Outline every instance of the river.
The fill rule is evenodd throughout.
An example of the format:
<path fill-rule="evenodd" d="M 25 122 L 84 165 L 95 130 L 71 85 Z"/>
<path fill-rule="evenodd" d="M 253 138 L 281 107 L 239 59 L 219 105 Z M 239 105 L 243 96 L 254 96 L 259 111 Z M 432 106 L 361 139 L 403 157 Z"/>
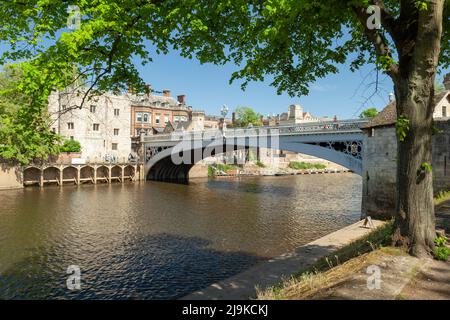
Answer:
<path fill-rule="evenodd" d="M 255 264 L 286 252 L 357 221 L 360 217 L 361 199 L 361 178 L 352 174 L 330 174 L 324 175 L 203 179 L 191 181 L 190 186 L 152 182 L 104 185 L 93 185 L 38 188 L 27 188 L 22 190 L 0 191 L 0 299 L 174 299 L 240 272 Z M 81 290 L 67 290 L 67 268 L 72 265 L 79 266 L 81 273 Z"/>

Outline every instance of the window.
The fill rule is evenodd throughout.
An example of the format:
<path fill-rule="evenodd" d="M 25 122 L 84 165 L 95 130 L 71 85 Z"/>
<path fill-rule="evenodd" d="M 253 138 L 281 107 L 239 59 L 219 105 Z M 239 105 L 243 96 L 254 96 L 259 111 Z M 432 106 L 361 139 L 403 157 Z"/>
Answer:
<path fill-rule="evenodd" d="M 120 112 L 120 110 L 118 109 L 114 109 L 114 116 L 119 116 Z"/>
<path fill-rule="evenodd" d="M 53 134 L 54 133 L 56 133 L 56 128 L 54 126 L 52 129 Z"/>
<path fill-rule="evenodd" d="M 137 130 L 136 128 L 136 136 L 140 136 L 141 132 L 142 129 L 138 128 Z"/>
<path fill-rule="evenodd" d="M 112 150 L 118 150 L 118 143 L 112 143 Z"/>
<path fill-rule="evenodd" d="M 93 131 L 99 131 L 99 124 L 95 123 L 94 125 L 93 123 Z"/>
<path fill-rule="evenodd" d="M 117 136 L 119 135 L 119 129 L 114 129 L 114 135 Z"/>
<path fill-rule="evenodd" d="M 136 122 L 142 122 L 142 113 L 141 112 L 137 112 L 136 115 Z"/>
<path fill-rule="evenodd" d="M 91 113 L 95 113 L 96 111 L 96 106 L 95 105 L 91 105 L 90 107 L 90 111 Z"/>
<path fill-rule="evenodd" d="M 160 115 L 156 115 L 155 119 L 155 123 L 158 124 L 160 123 Z"/>
<path fill-rule="evenodd" d="M 442 109 L 442 117 L 447 117 L 447 106 L 443 106 Z"/>
<path fill-rule="evenodd" d="M 74 129 L 74 123 L 72 122 L 68 122 L 67 125 L 68 125 L 68 129 L 70 130 Z"/>
<path fill-rule="evenodd" d="M 148 113 L 144 113 L 143 116 L 143 122 L 149 122 L 149 114 Z"/>
<path fill-rule="evenodd" d="M 164 118 L 164 122 L 166 125 L 169 121 L 169 115 L 165 115 Z"/>

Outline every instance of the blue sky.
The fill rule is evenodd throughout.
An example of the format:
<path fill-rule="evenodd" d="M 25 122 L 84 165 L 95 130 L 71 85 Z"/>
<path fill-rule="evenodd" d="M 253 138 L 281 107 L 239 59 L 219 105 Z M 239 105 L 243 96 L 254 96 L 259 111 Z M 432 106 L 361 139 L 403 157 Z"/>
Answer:
<path fill-rule="evenodd" d="M 270 81 L 250 83 L 245 91 L 241 90 L 239 80 L 229 86 L 229 80 L 233 71 L 237 70 L 237 67 L 231 64 L 220 66 L 209 64 L 201 65 L 196 59 L 192 60 L 180 57 L 177 52 L 173 51 L 167 55 L 154 56 L 154 61 L 143 67 L 139 66 L 139 70 L 145 82 L 151 84 L 154 90 L 170 89 L 173 97 L 179 94 L 186 94 L 188 104 L 209 114 L 218 115 L 222 105 L 226 104 L 232 111 L 238 106 L 249 106 L 265 116 L 270 113 L 278 113 L 285 112 L 290 104 L 297 103 L 301 104 L 305 110 L 319 116 L 332 116 L 337 115 L 339 119 L 356 118 L 363 109 L 370 107 L 375 107 L 380 111 L 388 102 L 388 95 L 393 89 L 392 83 L 388 77 L 380 73 L 378 93 L 374 95 L 376 74 L 373 70 L 373 66 L 366 66 L 361 70 L 354 73 L 345 65 L 340 68 L 340 74 L 330 75 L 311 85 L 309 96 L 297 97 L 291 97 L 287 94 L 277 95 L 275 87 L 270 86 Z"/>

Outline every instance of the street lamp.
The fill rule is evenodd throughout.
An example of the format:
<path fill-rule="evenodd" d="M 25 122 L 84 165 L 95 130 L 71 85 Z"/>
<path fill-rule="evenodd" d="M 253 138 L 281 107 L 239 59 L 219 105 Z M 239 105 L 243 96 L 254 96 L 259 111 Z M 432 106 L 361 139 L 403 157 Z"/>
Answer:
<path fill-rule="evenodd" d="M 223 118 L 223 130 L 227 129 L 226 128 L 226 124 L 225 120 L 227 113 L 228 115 L 229 108 L 224 104 L 221 109 L 220 111 Z"/>

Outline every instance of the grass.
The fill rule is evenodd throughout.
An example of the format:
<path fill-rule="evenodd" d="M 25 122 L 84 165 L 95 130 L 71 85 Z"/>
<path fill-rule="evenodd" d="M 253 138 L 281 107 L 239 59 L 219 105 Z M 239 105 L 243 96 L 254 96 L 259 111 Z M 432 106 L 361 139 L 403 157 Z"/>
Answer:
<path fill-rule="evenodd" d="M 257 160 L 255 164 L 259 167 L 261 168 L 265 168 L 266 166 L 259 160 Z"/>
<path fill-rule="evenodd" d="M 434 198 L 434 203 L 435 205 L 439 205 L 448 200 L 450 200 L 450 191 L 440 191 Z"/>
<path fill-rule="evenodd" d="M 257 298 L 261 300 L 296 299 L 300 299 L 305 298 L 320 290 L 337 283 L 349 275 L 360 269 L 369 262 L 375 259 L 379 254 L 402 255 L 406 255 L 406 253 L 398 248 L 388 247 L 393 225 L 392 221 L 374 230 L 368 235 L 358 240 L 339 250 L 332 255 L 321 259 L 309 268 L 290 278 L 285 280 L 277 286 L 262 290 L 257 289 Z"/>
<path fill-rule="evenodd" d="M 226 164 L 215 163 L 217 164 L 210 166 L 208 166 L 208 176 L 211 177 L 215 176 L 217 171 L 228 172 L 226 171 L 231 170 L 238 169 L 238 166 L 234 165 Z"/>
<path fill-rule="evenodd" d="M 289 163 L 289 168 L 297 170 L 306 169 L 325 169 L 326 167 L 326 165 L 318 163 L 310 163 L 293 161 Z"/>

